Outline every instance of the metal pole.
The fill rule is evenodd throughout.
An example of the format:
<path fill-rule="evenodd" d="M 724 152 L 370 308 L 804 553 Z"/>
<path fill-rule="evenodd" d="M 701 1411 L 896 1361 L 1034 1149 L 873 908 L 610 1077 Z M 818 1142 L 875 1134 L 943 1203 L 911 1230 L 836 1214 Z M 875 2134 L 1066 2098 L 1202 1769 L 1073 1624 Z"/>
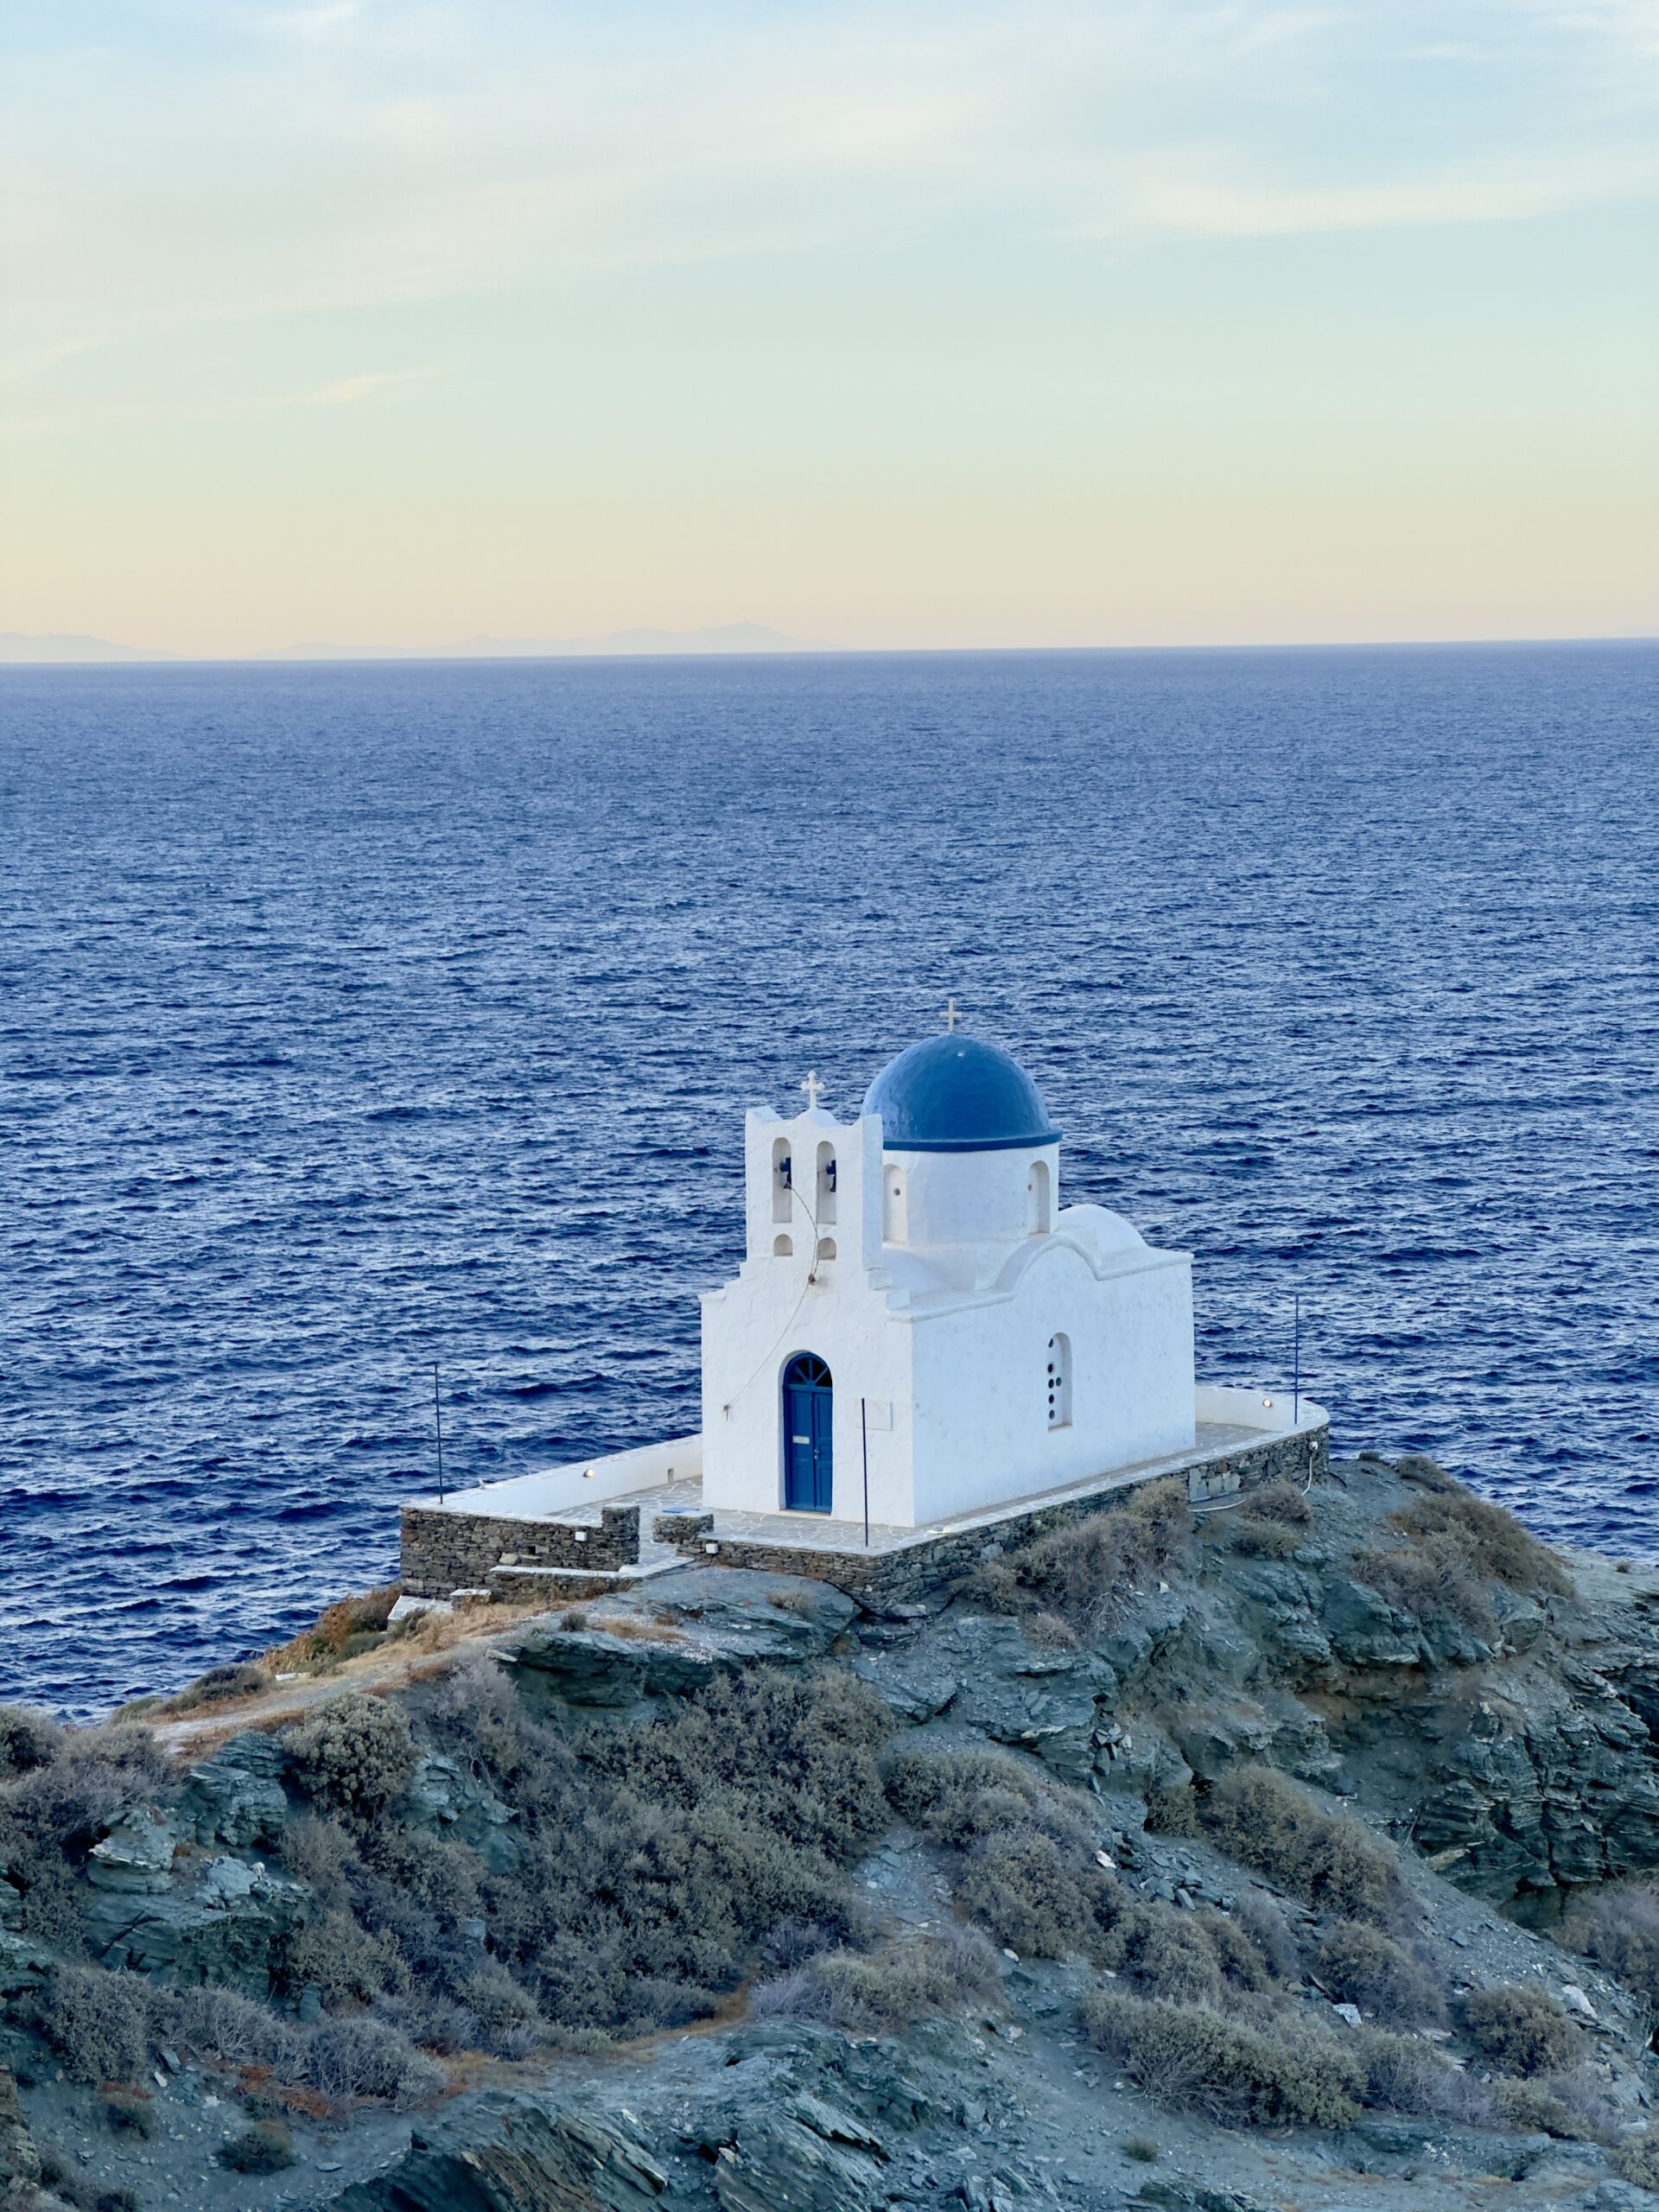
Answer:
<path fill-rule="evenodd" d="M 868 1552 L 869 1546 L 869 1507 L 868 1487 L 868 1433 L 866 1409 L 866 1400 L 861 1395 L 861 1436 L 862 1458 L 864 1545 Z"/>
<path fill-rule="evenodd" d="M 436 1434 L 438 1481 L 441 1503 L 445 1499 L 439 1372 L 439 1363 L 435 1360 L 433 1363 L 435 1423 Z"/>
<path fill-rule="evenodd" d="M 1299 1424 L 1300 1419 L 1300 1293 L 1296 1293 L 1294 1302 L 1294 1425 Z"/>

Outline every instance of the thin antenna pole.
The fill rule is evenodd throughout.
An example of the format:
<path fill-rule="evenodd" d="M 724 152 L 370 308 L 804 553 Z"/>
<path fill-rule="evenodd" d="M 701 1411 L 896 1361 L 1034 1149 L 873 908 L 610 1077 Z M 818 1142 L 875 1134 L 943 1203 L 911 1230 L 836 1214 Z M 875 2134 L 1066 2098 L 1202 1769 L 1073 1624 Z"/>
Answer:
<path fill-rule="evenodd" d="M 861 1395 L 861 1434 L 862 1458 L 864 1545 L 867 1551 L 869 1548 L 869 1509 L 867 1401 Z"/>
<path fill-rule="evenodd" d="M 1294 1298 L 1294 1425 L 1298 1425 L 1300 1421 L 1300 1292 Z"/>
<path fill-rule="evenodd" d="M 441 1503 L 445 1498 L 439 1371 L 439 1363 L 435 1360 L 433 1363 L 433 1392 L 437 1454 L 437 1471 Z"/>

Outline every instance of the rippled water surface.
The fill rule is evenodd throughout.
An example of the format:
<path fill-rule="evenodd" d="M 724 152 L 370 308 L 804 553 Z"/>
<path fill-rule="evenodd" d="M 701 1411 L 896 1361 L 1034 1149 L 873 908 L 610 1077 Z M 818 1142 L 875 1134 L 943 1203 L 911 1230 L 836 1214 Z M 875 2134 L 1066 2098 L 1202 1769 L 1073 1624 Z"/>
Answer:
<path fill-rule="evenodd" d="M 931 1027 L 948 992 L 1027 1064 L 1066 1132 L 1065 1184 L 1195 1254 L 1204 1373 L 1282 1384 L 1300 1292 L 1305 1384 L 1334 1409 L 1339 1444 L 1432 1449 L 1548 1535 L 1657 1551 L 1656 966 L 1659 966 L 1658 648 L 1613 647 L 0 671 L 2 1092 L 0 1474 L 5 1545 L 0 1688 L 86 1713 L 291 1632 L 330 1597 L 393 1572 L 397 1500 L 431 1477 L 431 1361 L 442 1363 L 451 1473 L 476 1480 L 696 1427 L 696 1292 L 737 1259 L 742 1106 L 794 1103 L 810 1066 L 845 1114 L 887 1056 Z"/>

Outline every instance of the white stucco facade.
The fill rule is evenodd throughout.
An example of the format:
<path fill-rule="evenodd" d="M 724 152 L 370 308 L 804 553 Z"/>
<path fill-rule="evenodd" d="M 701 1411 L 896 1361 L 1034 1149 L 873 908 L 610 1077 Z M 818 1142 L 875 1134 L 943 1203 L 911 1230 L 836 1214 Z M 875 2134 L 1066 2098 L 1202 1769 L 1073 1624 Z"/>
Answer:
<path fill-rule="evenodd" d="M 871 1522 L 912 1528 L 1193 1448 L 1195 1389 L 1190 1255 L 1152 1249 L 1122 1217 L 1097 1206 L 1059 1205 L 1060 1147 L 1033 1091 L 1032 1142 L 998 1134 L 980 1149 L 969 1135 L 911 1147 L 885 1142 L 882 1115 L 871 1109 L 844 1123 L 819 1108 L 788 1119 L 753 1110 L 745 1121 L 747 1255 L 736 1278 L 702 1296 L 702 1496 L 706 1507 L 771 1514 L 798 1510 L 803 1494 L 841 1521 L 858 1521 L 868 1509 Z M 804 1354 L 816 1377 L 812 1402 L 830 1438 L 823 1488 L 802 1491 L 808 1416 L 785 1384 Z"/>

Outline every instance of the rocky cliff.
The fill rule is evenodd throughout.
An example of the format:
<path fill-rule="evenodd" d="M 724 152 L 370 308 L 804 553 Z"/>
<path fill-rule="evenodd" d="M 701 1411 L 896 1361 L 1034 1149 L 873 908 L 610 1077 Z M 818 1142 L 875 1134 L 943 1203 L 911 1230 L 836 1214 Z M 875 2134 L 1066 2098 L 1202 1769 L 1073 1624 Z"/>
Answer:
<path fill-rule="evenodd" d="M 1558 1558 L 1423 1460 L 1364 1459 L 1199 1517 L 1166 1484 L 1017 1553 L 987 1552 L 965 1579 L 883 1614 L 820 1582 L 693 1567 L 583 1611 L 508 1620 L 487 1610 L 405 1643 L 361 1607 L 263 1672 L 239 1671 L 166 1708 L 71 1735 L 17 1712 L 0 1715 L 0 2195 L 12 2207 L 334 2205 L 354 2212 L 618 2212 L 645 2206 L 861 2212 L 893 2205 L 1252 2208 L 1659 2205 L 1650 2011 L 1659 1989 L 1659 1574 L 1592 1557 Z"/>

